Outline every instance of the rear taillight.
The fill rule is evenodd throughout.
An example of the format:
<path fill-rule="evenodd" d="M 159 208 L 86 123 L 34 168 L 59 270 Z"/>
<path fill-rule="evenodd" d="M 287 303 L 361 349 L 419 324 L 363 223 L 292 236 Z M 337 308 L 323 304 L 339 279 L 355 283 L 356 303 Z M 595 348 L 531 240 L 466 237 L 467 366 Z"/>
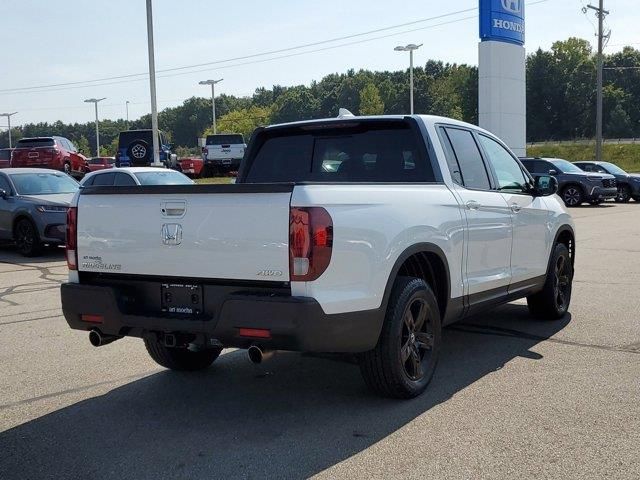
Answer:
<path fill-rule="evenodd" d="M 66 250 L 67 262 L 69 270 L 77 270 L 77 207 L 72 207 L 67 210 L 66 239 Z"/>
<path fill-rule="evenodd" d="M 322 275 L 330 263 L 333 243 L 333 225 L 331 217 L 325 209 L 320 207 L 291 207 L 290 212 L 289 246 L 290 258 L 290 281 L 313 281 Z"/>

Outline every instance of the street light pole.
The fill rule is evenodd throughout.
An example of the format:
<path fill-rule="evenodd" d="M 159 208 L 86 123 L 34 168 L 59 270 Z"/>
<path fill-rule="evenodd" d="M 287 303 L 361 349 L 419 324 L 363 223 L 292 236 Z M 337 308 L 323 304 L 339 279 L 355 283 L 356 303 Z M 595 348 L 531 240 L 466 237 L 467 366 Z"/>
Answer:
<path fill-rule="evenodd" d="M 147 27 L 149 66 L 150 87 L 151 105 L 152 128 L 153 156 L 153 166 L 159 167 L 163 165 L 160 163 L 159 146 L 158 117 L 157 109 L 156 93 L 154 48 L 153 33 L 152 0 L 146 0 Z"/>
<path fill-rule="evenodd" d="M 393 49 L 396 51 L 408 51 L 410 55 L 410 112 L 412 116 L 414 112 L 414 87 L 413 56 L 413 52 L 421 47 L 424 44 L 417 45 L 413 44 L 409 44 L 405 46 L 398 46 Z"/>
<path fill-rule="evenodd" d="M 125 103 L 126 109 L 126 128 L 128 131 L 129 127 L 129 103 L 131 103 L 127 100 Z"/>
<path fill-rule="evenodd" d="M 19 112 L 14 112 L 10 113 L 4 113 L 0 114 L 0 116 L 8 117 L 7 118 L 8 126 L 8 130 L 9 148 L 12 148 L 12 144 L 11 125 L 11 116 L 12 116 L 18 113 Z"/>
<path fill-rule="evenodd" d="M 213 126 L 214 134 L 218 133 L 217 132 L 216 122 L 215 99 L 215 84 L 216 84 L 224 80 L 223 79 L 219 79 L 217 80 L 207 80 L 198 82 L 201 85 L 211 85 L 212 99 L 212 110 Z"/>
<path fill-rule="evenodd" d="M 107 97 L 105 97 L 98 99 L 94 98 L 83 100 L 87 103 L 94 103 L 95 109 L 95 117 L 96 139 L 96 156 L 100 156 L 100 152 L 99 147 L 100 147 L 99 136 L 99 131 L 98 108 L 98 102 L 99 102 L 105 99 Z"/>

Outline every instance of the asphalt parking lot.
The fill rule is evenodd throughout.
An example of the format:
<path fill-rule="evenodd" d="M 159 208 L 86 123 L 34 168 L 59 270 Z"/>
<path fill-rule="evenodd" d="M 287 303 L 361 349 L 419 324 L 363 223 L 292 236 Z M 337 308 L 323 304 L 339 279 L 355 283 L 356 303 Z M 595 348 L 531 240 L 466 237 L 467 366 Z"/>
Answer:
<path fill-rule="evenodd" d="M 576 276 L 570 315 L 561 321 L 548 323 L 531 319 L 523 302 L 514 303 L 445 330 L 445 348 L 433 382 L 425 394 L 409 402 L 379 399 L 368 392 L 355 365 L 340 359 L 282 353 L 263 365 L 251 365 L 242 351 L 227 352 L 207 372 L 184 374 L 167 371 L 153 364 L 139 340 L 125 339 L 101 348 L 91 348 L 86 334 L 68 329 L 59 309 L 59 284 L 67 278 L 63 252 L 54 250 L 35 260 L 21 258 L 11 247 L 0 247 L 0 477 L 4 479 L 74 478 L 108 479 L 177 478 L 325 478 L 640 478 L 640 203 L 573 209 L 578 231 Z"/>

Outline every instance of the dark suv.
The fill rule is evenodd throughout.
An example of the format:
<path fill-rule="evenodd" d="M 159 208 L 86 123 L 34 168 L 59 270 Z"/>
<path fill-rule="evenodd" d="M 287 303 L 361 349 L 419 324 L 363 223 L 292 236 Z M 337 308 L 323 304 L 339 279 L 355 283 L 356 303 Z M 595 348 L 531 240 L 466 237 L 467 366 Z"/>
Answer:
<path fill-rule="evenodd" d="M 636 201 L 640 201 L 640 174 L 630 174 L 625 171 L 616 165 L 609 162 L 582 161 L 573 163 L 586 172 L 592 172 L 600 174 L 604 173 L 613 175 L 616 178 L 618 194 L 615 200 L 618 202 L 627 202 L 632 198 Z"/>
<path fill-rule="evenodd" d="M 115 157 L 117 167 L 142 166 L 150 166 L 153 162 L 153 138 L 151 129 L 142 129 L 140 130 L 128 130 L 119 133 L 118 148 Z M 164 134 L 159 131 L 160 161 L 166 168 L 176 168 L 177 164 L 177 157 L 171 151 L 171 146 L 167 142 Z"/>
<path fill-rule="evenodd" d="M 558 192 L 567 207 L 574 207 L 586 202 L 596 205 L 608 199 L 614 199 L 618 195 L 615 177 L 609 174 L 591 173 L 582 170 L 567 160 L 552 158 L 521 158 L 522 163 L 533 176 L 540 175 L 553 175 L 558 181 Z"/>

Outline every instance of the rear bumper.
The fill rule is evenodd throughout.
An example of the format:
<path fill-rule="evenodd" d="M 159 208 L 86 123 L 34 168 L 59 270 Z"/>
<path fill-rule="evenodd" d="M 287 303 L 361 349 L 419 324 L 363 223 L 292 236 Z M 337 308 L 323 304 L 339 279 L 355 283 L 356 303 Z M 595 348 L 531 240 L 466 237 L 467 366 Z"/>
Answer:
<path fill-rule="evenodd" d="M 152 311 L 138 310 L 134 312 L 127 303 L 138 294 L 135 288 L 127 288 L 127 293 L 122 292 L 124 285 L 118 287 L 66 283 L 61 286 L 61 296 L 63 312 L 70 328 L 87 331 L 97 327 L 103 334 L 142 337 L 151 332 L 163 333 L 204 335 L 207 345 L 219 342 L 226 347 L 247 348 L 253 344 L 259 344 L 265 349 L 316 352 L 364 352 L 375 347 L 383 320 L 382 310 L 365 311 L 330 315 L 325 314 L 317 301 L 311 298 L 273 295 L 263 291 L 235 289 L 225 286 L 208 285 L 204 287 L 205 307 L 205 316 L 197 319 L 168 316 Z M 239 335 L 239 328 L 269 329 L 272 336 L 267 339 L 246 338 Z M 85 322 L 80 318 L 83 314 L 103 316 L 102 323 Z M 159 301 L 160 293 L 158 284 L 157 296 Z"/>
<path fill-rule="evenodd" d="M 238 158 L 239 159 L 206 159 L 203 164 L 206 166 L 225 167 L 238 169 L 242 159 Z"/>

